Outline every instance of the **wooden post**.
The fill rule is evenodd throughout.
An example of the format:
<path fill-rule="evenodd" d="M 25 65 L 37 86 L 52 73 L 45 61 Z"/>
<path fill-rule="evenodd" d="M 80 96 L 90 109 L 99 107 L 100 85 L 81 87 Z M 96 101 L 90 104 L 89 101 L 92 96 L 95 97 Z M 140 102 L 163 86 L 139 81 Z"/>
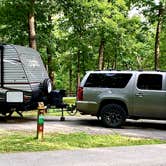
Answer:
<path fill-rule="evenodd" d="M 38 140 L 42 140 L 43 139 L 44 125 L 44 119 L 45 107 L 43 102 L 39 102 L 38 104 L 38 108 L 37 123 L 37 138 Z"/>

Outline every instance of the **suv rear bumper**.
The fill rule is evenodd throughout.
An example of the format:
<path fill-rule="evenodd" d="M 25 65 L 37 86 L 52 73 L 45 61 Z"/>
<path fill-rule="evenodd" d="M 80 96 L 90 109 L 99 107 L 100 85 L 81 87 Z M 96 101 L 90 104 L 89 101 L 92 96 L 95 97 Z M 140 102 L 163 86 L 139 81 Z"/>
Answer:
<path fill-rule="evenodd" d="M 86 101 L 77 101 L 76 104 L 76 109 L 83 114 L 97 115 L 98 109 L 99 105 L 98 107 L 98 103 L 94 102 Z"/>

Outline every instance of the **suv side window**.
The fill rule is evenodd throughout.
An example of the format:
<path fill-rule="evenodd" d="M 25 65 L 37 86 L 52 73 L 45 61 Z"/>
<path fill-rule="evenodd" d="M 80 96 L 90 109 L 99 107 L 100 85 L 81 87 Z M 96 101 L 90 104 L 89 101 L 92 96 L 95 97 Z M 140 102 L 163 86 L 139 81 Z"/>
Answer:
<path fill-rule="evenodd" d="M 85 84 L 85 87 L 94 87 L 111 88 L 124 88 L 126 86 L 130 79 L 132 75 L 132 74 L 123 73 L 125 74 L 114 73 L 93 73 L 91 74 L 90 74 Z"/>
<path fill-rule="evenodd" d="M 138 78 L 137 86 L 139 89 L 152 90 L 162 90 L 162 75 L 158 74 L 140 74 Z"/>

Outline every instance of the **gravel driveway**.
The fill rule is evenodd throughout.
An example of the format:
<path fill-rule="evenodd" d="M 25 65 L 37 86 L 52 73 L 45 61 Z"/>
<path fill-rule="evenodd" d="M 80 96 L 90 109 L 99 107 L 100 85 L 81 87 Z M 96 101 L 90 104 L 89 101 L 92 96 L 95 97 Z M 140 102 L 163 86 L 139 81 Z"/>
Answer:
<path fill-rule="evenodd" d="M 60 117 L 56 116 L 45 116 L 44 131 L 45 133 L 50 132 L 68 133 L 77 132 L 86 132 L 92 134 L 119 134 L 129 136 L 139 137 L 150 138 L 155 138 L 162 139 L 166 140 L 166 121 L 144 120 L 136 120 L 138 121 L 131 120 L 127 120 L 126 124 L 121 128 L 119 129 L 106 128 L 102 126 L 100 121 L 95 117 L 89 116 L 67 116 L 65 121 L 60 121 Z M 10 120 L 5 121 L 1 116 L 0 121 L 0 130 L 2 131 L 21 130 L 29 132 L 27 131 L 36 131 L 36 117 L 32 118 L 26 117 L 22 119 L 18 117 L 14 117 Z"/>

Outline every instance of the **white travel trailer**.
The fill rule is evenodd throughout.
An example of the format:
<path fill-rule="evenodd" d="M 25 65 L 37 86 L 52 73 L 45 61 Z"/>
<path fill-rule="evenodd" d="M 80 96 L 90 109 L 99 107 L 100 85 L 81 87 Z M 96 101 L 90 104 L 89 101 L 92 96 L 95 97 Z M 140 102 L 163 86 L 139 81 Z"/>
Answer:
<path fill-rule="evenodd" d="M 8 45 L 2 44 L 0 47 L 0 65 L 1 63 L 0 70 L 0 113 L 4 115 L 12 114 L 13 110 L 18 112 L 27 110 L 36 109 L 37 105 L 39 101 L 47 102 L 49 94 L 52 90 L 52 84 L 49 78 L 46 70 L 40 56 L 38 52 L 33 49 L 15 45 Z"/>

